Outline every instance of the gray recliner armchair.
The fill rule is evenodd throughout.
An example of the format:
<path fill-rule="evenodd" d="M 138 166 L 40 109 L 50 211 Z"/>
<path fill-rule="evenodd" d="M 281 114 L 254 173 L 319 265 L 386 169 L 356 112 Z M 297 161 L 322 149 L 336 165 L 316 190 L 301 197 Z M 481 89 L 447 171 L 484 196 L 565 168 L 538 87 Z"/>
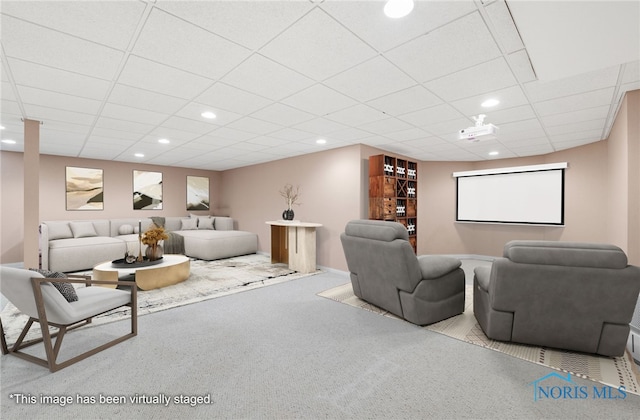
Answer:
<path fill-rule="evenodd" d="M 416 256 L 409 242 L 406 228 L 401 223 L 373 220 L 353 220 L 347 224 L 341 238 L 354 293 L 358 297 L 417 325 L 431 324 L 464 312 L 465 292 L 465 276 L 459 259 L 443 256 Z"/>
<path fill-rule="evenodd" d="M 606 356 L 621 356 L 624 352 L 630 330 L 629 326 L 640 290 L 640 268 L 628 264 L 626 253 L 616 246 L 604 244 L 546 241 L 511 241 L 504 246 L 503 258 L 497 258 L 490 267 L 479 267 L 475 269 L 474 284 L 474 314 L 485 334 L 492 339 L 599 354 Z"/>

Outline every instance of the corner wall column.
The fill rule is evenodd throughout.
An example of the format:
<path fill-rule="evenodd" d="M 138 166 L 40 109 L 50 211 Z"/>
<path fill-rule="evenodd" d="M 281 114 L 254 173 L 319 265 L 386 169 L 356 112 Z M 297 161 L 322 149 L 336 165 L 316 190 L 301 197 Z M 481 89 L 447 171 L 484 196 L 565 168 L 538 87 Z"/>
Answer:
<path fill-rule="evenodd" d="M 39 134 L 40 122 L 34 120 L 24 119 L 24 204 L 23 208 L 24 216 L 24 231 L 23 254 L 25 268 L 39 268 L 39 263 L 39 159 L 40 155 L 39 150 Z"/>

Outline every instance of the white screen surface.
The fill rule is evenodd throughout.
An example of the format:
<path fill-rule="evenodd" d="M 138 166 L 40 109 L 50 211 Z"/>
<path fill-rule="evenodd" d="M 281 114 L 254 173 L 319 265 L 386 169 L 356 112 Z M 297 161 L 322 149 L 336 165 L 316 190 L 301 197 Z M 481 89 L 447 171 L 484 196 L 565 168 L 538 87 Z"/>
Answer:
<path fill-rule="evenodd" d="M 560 225 L 564 224 L 564 169 L 559 169 L 550 170 L 519 172 L 457 177 L 457 221 L 496 223 L 533 224 Z"/>

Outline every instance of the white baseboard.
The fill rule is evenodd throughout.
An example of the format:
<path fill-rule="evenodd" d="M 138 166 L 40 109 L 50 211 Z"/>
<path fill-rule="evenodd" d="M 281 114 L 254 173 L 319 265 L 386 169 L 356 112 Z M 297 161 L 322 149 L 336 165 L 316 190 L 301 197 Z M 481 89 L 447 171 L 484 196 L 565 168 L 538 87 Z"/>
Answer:
<path fill-rule="evenodd" d="M 628 339 L 627 348 L 633 357 L 636 364 L 640 365 L 640 330 L 636 330 L 632 328 Z"/>

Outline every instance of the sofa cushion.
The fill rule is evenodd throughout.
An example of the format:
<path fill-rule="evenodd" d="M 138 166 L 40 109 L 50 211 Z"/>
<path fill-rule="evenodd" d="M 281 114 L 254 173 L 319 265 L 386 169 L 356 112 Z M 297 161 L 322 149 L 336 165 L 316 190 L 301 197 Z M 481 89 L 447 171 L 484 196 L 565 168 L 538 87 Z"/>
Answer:
<path fill-rule="evenodd" d="M 49 240 L 64 239 L 69 238 L 73 238 L 73 234 L 70 227 L 68 222 L 47 222 L 46 224 L 48 231 Z"/>
<path fill-rule="evenodd" d="M 74 238 L 92 237 L 97 236 L 97 233 L 92 222 L 70 222 L 69 224 Z"/>
<path fill-rule="evenodd" d="M 181 229 L 179 230 L 196 230 L 197 228 L 198 219 L 196 218 L 190 218 L 188 219 L 182 219 L 181 222 Z"/>
<path fill-rule="evenodd" d="M 433 279 L 438 278 L 455 270 L 461 266 L 461 260 L 452 257 L 432 255 L 424 255 L 418 257 L 418 259 L 423 279 Z"/>
<path fill-rule="evenodd" d="M 118 234 L 121 235 L 126 235 L 133 234 L 134 232 L 134 228 L 132 225 L 128 224 L 122 224 L 118 229 Z"/>
<path fill-rule="evenodd" d="M 213 230 L 215 229 L 214 225 L 215 219 L 211 217 L 199 217 L 198 220 L 198 229 L 201 230 Z"/>
<path fill-rule="evenodd" d="M 75 289 L 71 283 L 67 282 L 50 282 L 64 297 L 68 302 L 74 302 L 78 300 L 78 296 Z M 65 273 L 52 271 L 48 270 L 35 269 L 31 268 L 30 270 L 41 274 L 47 278 L 67 278 L 67 275 Z"/>

